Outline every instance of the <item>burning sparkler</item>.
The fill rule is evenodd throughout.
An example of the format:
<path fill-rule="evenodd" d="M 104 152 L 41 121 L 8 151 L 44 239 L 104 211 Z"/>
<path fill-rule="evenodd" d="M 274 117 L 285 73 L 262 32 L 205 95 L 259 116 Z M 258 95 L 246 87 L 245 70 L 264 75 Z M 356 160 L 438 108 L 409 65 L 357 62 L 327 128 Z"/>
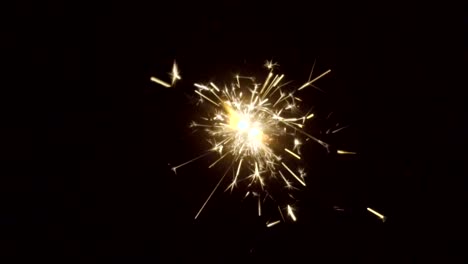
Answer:
<path fill-rule="evenodd" d="M 290 87 L 288 82 L 283 83 L 284 74 L 278 74 L 274 71 L 278 64 L 268 60 L 264 66 L 269 70 L 268 74 L 263 83 L 258 83 L 254 77 L 236 76 L 233 82 L 220 88 L 212 82 L 206 84 L 195 83 L 195 92 L 199 97 L 199 103 L 204 106 L 210 107 L 210 114 L 202 119 L 202 122 L 194 121 L 190 126 L 203 128 L 207 138 L 211 144 L 211 148 L 199 156 L 189 161 L 172 168 L 175 173 L 179 168 L 208 155 L 215 155 L 219 156 L 207 167 L 211 168 L 222 163 L 225 168 L 224 172 L 216 185 L 196 215 L 195 219 L 199 216 L 208 202 L 224 180 L 231 173 L 232 177 L 226 190 L 232 190 L 242 184 L 246 189 L 246 197 L 250 194 L 257 197 L 258 203 L 258 215 L 262 214 L 262 203 L 268 198 L 273 199 L 272 185 L 281 185 L 281 193 L 289 192 L 301 186 L 306 186 L 305 175 L 304 171 L 297 167 L 296 163 L 301 161 L 300 147 L 305 140 L 309 139 L 323 146 L 326 150 L 330 151 L 329 145 L 308 133 L 304 129 L 307 121 L 313 118 L 314 114 L 309 112 L 300 114 L 300 103 L 302 99 L 296 94 L 301 90 L 311 86 L 315 88 L 314 83 L 332 71 L 330 69 L 312 79 L 313 68 L 307 82 L 297 88 Z M 167 87 L 172 87 L 176 81 L 181 79 L 177 67 L 174 61 L 171 84 L 162 81 L 152 76 L 151 80 Z M 297 220 L 292 203 L 287 203 L 284 208 L 278 207 L 281 217 L 284 222 L 283 211 L 294 221 Z M 336 154 L 354 154 L 354 152 L 338 150 Z M 275 225 L 282 220 L 267 223 L 268 227 Z"/>

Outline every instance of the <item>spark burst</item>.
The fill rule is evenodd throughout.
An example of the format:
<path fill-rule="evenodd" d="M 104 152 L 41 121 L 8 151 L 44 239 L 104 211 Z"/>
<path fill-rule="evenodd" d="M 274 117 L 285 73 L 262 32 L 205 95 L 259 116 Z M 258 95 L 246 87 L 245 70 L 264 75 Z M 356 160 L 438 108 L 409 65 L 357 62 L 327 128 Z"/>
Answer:
<path fill-rule="evenodd" d="M 202 122 L 192 121 L 191 128 L 203 128 L 211 147 L 202 154 L 186 162 L 171 168 L 176 173 L 177 169 L 209 155 L 215 155 L 219 156 L 207 167 L 212 168 L 219 164 L 223 164 L 224 172 L 216 185 L 195 216 L 196 220 L 213 195 L 227 176 L 231 175 L 231 180 L 226 189 L 232 191 L 241 184 L 245 187 L 246 197 L 251 194 L 256 198 L 258 206 L 258 216 L 262 215 L 262 204 L 266 199 L 275 200 L 273 193 L 287 193 L 290 198 L 294 199 L 290 192 L 306 185 L 304 170 L 298 167 L 297 162 L 301 162 L 300 147 L 304 141 L 310 139 L 330 151 L 329 145 L 308 133 L 304 129 L 306 122 L 314 117 L 313 113 L 300 111 L 302 99 L 297 95 L 300 90 L 310 86 L 319 89 L 313 84 L 318 80 L 328 74 L 331 70 L 326 71 L 312 79 L 313 67 L 307 82 L 297 87 L 290 87 L 288 82 L 283 82 L 284 74 L 277 74 L 275 68 L 280 65 L 271 61 L 266 61 L 264 65 L 268 70 L 268 74 L 262 83 L 257 83 L 256 78 L 236 75 L 232 83 L 219 88 L 215 83 L 195 83 L 195 92 L 199 97 L 199 103 L 204 106 L 210 106 L 209 115 L 201 118 Z M 284 220 L 283 211 L 293 221 L 297 220 L 292 202 L 277 208 L 282 219 L 266 223 L 269 228 Z M 165 83 L 154 77 L 150 79 L 166 87 L 171 87 L 180 77 L 175 61 L 171 75 L 173 84 Z M 354 154 L 354 152 L 337 150 L 337 154 Z M 275 185 L 280 185 L 279 192 L 273 190 Z"/>

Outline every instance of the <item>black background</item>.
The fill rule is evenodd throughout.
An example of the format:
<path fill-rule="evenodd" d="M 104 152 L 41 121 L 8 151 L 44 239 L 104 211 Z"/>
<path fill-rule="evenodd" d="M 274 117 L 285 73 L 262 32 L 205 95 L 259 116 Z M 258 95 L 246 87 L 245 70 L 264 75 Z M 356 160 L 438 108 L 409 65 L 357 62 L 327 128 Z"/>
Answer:
<path fill-rule="evenodd" d="M 63 1 L 18 1 L 13 10 L 11 34 L 5 35 L 7 72 L 7 96 L 3 96 L 5 139 L 2 157 L 7 172 L 2 176 L 0 205 L 1 255 L 62 258 L 91 263 L 106 260 L 137 263 L 258 262 L 301 261 L 321 263 L 349 262 L 362 263 L 449 263 L 463 258 L 457 251 L 465 239 L 459 226 L 465 206 L 462 197 L 466 169 L 453 165 L 464 158 L 465 140 L 459 140 L 466 132 L 462 116 L 465 100 L 458 91 L 466 87 L 458 79 L 464 68 L 453 62 L 467 57 L 457 51 L 463 42 L 452 14 L 440 6 L 349 3 L 345 5 L 326 1 L 295 3 L 259 3 L 234 1 L 212 4 L 204 3 L 122 2 L 87 4 L 74 4 Z M 345 158 L 314 151 L 308 159 L 308 187 L 301 196 L 297 223 L 265 228 L 268 217 L 257 218 L 254 201 L 241 202 L 238 196 L 218 192 L 197 221 L 192 219 L 219 178 L 219 172 L 206 170 L 207 160 L 202 160 L 172 174 L 167 163 L 176 164 L 195 156 L 205 145 L 187 128 L 197 109 L 191 103 L 193 82 L 209 80 L 221 82 L 236 73 L 259 73 L 266 59 L 274 59 L 289 79 L 300 80 L 307 78 L 313 62 L 317 59 L 316 72 L 333 71 L 317 83 L 326 93 L 308 90 L 303 98 L 315 105 L 324 129 L 338 122 L 352 126 L 330 142 L 358 151 L 359 155 Z M 172 90 L 149 82 L 150 75 L 166 79 L 174 58 L 179 63 L 183 80 Z M 385 224 L 366 211 L 366 207 L 374 208 L 389 217 Z M 333 210 L 334 205 L 344 208 L 343 212 Z M 323 120 L 330 112 L 334 112 L 330 120 Z"/>

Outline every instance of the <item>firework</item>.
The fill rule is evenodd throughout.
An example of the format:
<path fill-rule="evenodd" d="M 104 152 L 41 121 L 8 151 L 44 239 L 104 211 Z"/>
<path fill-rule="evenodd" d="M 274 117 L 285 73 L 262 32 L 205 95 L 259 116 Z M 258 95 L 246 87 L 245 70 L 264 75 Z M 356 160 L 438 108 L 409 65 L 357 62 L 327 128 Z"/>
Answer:
<path fill-rule="evenodd" d="M 212 146 L 202 154 L 184 163 L 171 168 L 176 173 L 178 168 L 207 156 L 213 156 L 213 161 L 209 164 L 208 168 L 219 166 L 223 168 L 224 172 L 196 215 L 195 219 L 199 216 L 215 192 L 226 178 L 231 177 L 226 189 L 232 191 L 237 188 L 246 192 L 245 198 L 250 195 L 256 198 L 258 206 L 258 216 L 262 215 L 262 205 L 267 199 L 277 201 L 276 194 L 288 197 L 289 201 L 277 207 L 282 220 L 267 222 L 267 226 L 271 227 L 285 220 L 283 212 L 293 221 L 297 220 L 293 206 L 294 198 L 291 194 L 293 190 L 306 186 L 305 172 L 298 165 L 301 161 L 300 147 L 304 141 L 312 140 L 330 152 L 329 145 L 305 131 L 306 122 L 314 118 L 314 113 L 301 111 L 301 104 L 302 100 L 299 95 L 299 91 L 309 87 L 317 88 L 314 83 L 332 71 L 328 70 L 313 78 L 313 66 L 308 81 L 297 87 L 292 87 L 289 82 L 284 82 L 284 74 L 276 73 L 276 69 L 279 65 L 271 61 L 267 61 L 264 66 L 269 70 L 264 80 L 258 80 L 254 77 L 249 77 L 236 75 L 230 84 L 219 86 L 213 82 L 205 83 L 194 83 L 199 104 L 208 108 L 208 115 L 192 122 L 191 127 L 203 129 L 205 136 Z M 166 87 L 172 87 L 176 81 L 181 79 L 175 61 L 171 75 L 172 83 L 168 84 L 152 76 L 152 80 Z M 354 154 L 353 152 L 338 150 L 336 154 Z"/>

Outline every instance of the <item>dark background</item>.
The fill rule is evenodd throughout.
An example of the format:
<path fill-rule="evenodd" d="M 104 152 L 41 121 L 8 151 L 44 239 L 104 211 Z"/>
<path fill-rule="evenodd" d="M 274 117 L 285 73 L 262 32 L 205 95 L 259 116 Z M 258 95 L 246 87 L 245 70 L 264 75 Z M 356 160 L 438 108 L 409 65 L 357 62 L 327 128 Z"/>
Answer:
<path fill-rule="evenodd" d="M 87 263 L 107 261 L 143 263 L 253 262 L 300 261 L 320 263 L 350 262 L 359 263 L 452 263 L 463 258 L 459 251 L 466 239 L 462 226 L 464 206 L 463 197 L 466 169 L 456 164 L 466 156 L 464 113 L 462 90 L 467 86 L 458 79 L 465 68 L 455 63 L 466 59 L 466 54 L 457 51 L 467 43 L 452 12 L 441 6 L 348 3 L 344 5 L 325 1 L 295 3 L 260 3 L 233 1 L 213 4 L 151 1 L 146 3 L 120 2 L 92 4 L 74 4 L 63 1 L 18 1 L 12 11 L 11 30 L 5 35 L 7 72 L 3 122 L 5 130 L 2 159 L 6 173 L 1 178 L 0 250 L 4 256 L 28 256 L 72 259 Z M 297 223 L 265 228 L 266 216 L 257 218 L 254 201 L 241 202 L 238 196 L 218 192 L 197 221 L 192 219 L 219 178 L 219 171 L 209 171 L 204 160 L 183 168 L 174 176 L 167 163 L 178 164 L 196 155 L 204 144 L 187 128 L 197 109 L 191 103 L 192 82 L 210 80 L 222 82 L 234 73 L 259 73 L 265 59 L 274 59 L 289 79 L 305 80 L 315 59 L 317 74 L 328 69 L 333 71 L 317 83 L 326 93 L 305 89 L 304 99 L 316 106 L 320 126 L 325 130 L 336 123 L 351 124 L 350 128 L 328 141 L 358 152 L 356 157 L 338 157 L 315 150 L 307 159 L 309 188 L 300 195 Z M 175 58 L 184 78 L 174 89 L 165 89 L 149 81 L 150 75 L 166 79 Z M 384 224 L 366 211 L 368 206 L 388 216 Z M 333 210 L 334 205 L 343 208 L 343 212 Z M 329 120 L 324 119 L 330 112 L 334 112 Z M 317 148 L 311 143 L 304 148 Z"/>

